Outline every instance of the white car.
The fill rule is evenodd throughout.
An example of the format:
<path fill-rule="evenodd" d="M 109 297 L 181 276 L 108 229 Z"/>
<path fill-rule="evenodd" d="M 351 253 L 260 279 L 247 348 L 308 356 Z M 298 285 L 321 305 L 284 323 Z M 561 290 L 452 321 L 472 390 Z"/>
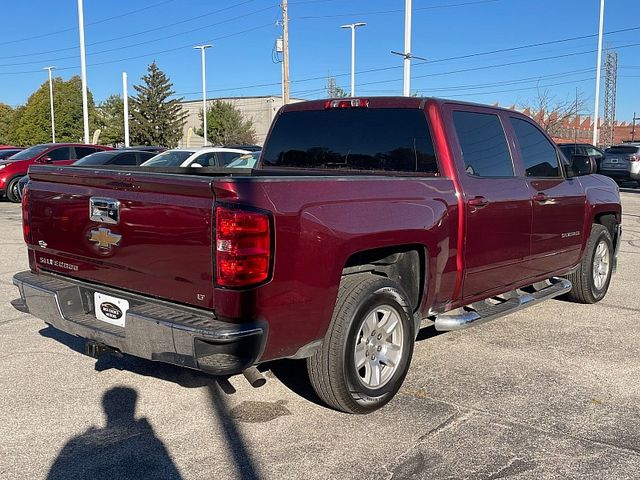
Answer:
<path fill-rule="evenodd" d="M 141 164 L 141 167 L 225 167 L 231 162 L 240 156 L 251 153 L 245 150 L 220 147 L 204 147 L 200 148 L 179 148 L 168 150 L 157 155 Z"/>

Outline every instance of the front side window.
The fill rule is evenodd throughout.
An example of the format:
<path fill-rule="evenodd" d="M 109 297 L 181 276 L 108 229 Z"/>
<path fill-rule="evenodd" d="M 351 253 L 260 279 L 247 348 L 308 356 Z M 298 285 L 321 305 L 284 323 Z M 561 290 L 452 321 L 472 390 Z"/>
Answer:
<path fill-rule="evenodd" d="M 395 108 L 329 108 L 322 110 L 292 111 L 282 113 L 276 121 L 263 154 L 263 163 L 266 167 L 311 168 L 368 171 L 438 173 L 436 158 L 427 120 L 424 111 L 417 109 Z"/>
<path fill-rule="evenodd" d="M 62 161 L 71 159 L 71 153 L 69 147 L 60 147 L 62 148 L 57 148 L 49 152 L 46 156 L 50 157 L 52 161 Z"/>
<path fill-rule="evenodd" d="M 530 122 L 518 118 L 510 117 L 510 121 L 513 128 L 520 147 L 521 156 L 525 167 L 526 176 L 531 177 L 560 177 L 557 152 L 554 146 L 540 130 Z"/>
<path fill-rule="evenodd" d="M 454 122 L 462 153 L 467 174 L 477 177 L 514 177 L 513 163 L 507 143 L 505 134 L 499 117 L 494 114 L 460 111 L 453 112 Z"/>

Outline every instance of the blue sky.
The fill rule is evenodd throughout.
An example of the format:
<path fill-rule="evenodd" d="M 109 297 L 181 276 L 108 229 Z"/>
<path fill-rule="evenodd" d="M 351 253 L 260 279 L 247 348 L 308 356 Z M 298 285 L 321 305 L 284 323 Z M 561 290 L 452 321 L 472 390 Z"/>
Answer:
<path fill-rule="evenodd" d="M 414 0 L 412 54 L 428 58 L 427 63 L 414 61 L 411 89 L 421 95 L 463 99 L 476 102 L 524 105 L 537 95 L 537 89 L 548 89 L 559 101 L 575 97 L 576 86 L 586 100 L 585 114 L 593 113 L 597 37 L 591 37 L 514 50 L 483 54 L 488 52 L 597 34 L 599 0 Z M 201 88 L 199 52 L 190 47 L 199 43 L 214 43 L 207 53 L 207 85 L 210 97 L 280 94 L 281 69 L 272 59 L 274 43 L 281 31 L 275 22 L 280 19 L 279 0 L 112 0 L 108 1 L 84 0 L 89 87 L 98 102 L 113 93 L 121 93 L 121 71 L 127 71 L 132 89 L 153 59 L 171 78 L 176 92 L 188 99 L 198 99 Z M 404 0 L 289 0 L 292 95 L 303 98 L 325 97 L 326 75 L 335 75 L 339 85 L 348 90 L 350 66 L 350 34 L 339 25 L 363 20 L 368 26 L 357 30 L 357 96 L 402 94 L 402 59 L 391 54 L 390 50 L 403 50 Z M 56 65 L 55 75 L 66 78 L 80 73 L 76 0 L 27 0 L 3 4 L 3 34 L 0 40 L 0 101 L 15 106 L 25 102 L 29 95 L 47 78 L 43 66 Z M 619 51 L 617 119 L 630 121 L 634 110 L 640 114 L 640 2 L 633 0 L 606 0 L 605 32 L 633 29 L 604 36 L 606 43 Z"/>

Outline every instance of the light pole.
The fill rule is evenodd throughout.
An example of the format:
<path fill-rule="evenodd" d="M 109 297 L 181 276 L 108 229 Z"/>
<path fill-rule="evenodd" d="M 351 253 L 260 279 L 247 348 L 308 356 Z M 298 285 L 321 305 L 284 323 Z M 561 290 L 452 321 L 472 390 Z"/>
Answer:
<path fill-rule="evenodd" d="M 357 27 L 361 27 L 367 24 L 363 22 L 359 22 L 340 26 L 343 28 L 347 28 L 351 29 L 351 62 L 351 97 L 355 97 L 355 31 Z"/>
<path fill-rule="evenodd" d="M 83 0 L 78 0 L 78 18 L 80 42 L 81 68 L 82 91 L 83 113 L 84 137 L 84 143 L 88 145 L 90 141 L 89 130 L 88 105 L 87 91 L 86 68 L 86 58 L 85 49 L 84 28 Z"/>
<path fill-rule="evenodd" d="M 43 67 L 43 69 L 48 71 L 50 98 L 51 123 L 52 142 L 54 143 L 56 142 L 55 137 L 55 127 L 54 106 L 53 95 L 52 74 L 52 70 L 56 67 L 54 66 Z"/>
<path fill-rule="evenodd" d="M 635 140 L 635 131 L 636 121 L 639 120 L 640 120 L 640 117 L 636 117 L 636 112 L 634 112 L 633 114 L 632 125 L 633 123 L 632 130 L 632 136 L 631 141 L 634 142 Z"/>
<path fill-rule="evenodd" d="M 601 0 L 600 5 L 599 32 L 598 42 L 597 61 L 596 86 L 595 95 L 594 120 L 593 145 L 597 146 L 599 136 L 598 127 L 599 104 L 600 88 L 602 53 L 603 31 L 605 0 Z"/>
<path fill-rule="evenodd" d="M 404 63 L 403 96 L 410 96 L 410 79 L 411 51 L 411 12 L 412 14 L 411 0 L 405 0 L 405 43 L 404 54 L 405 54 Z"/>
<path fill-rule="evenodd" d="M 209 43 L 204 45 L 200 45 L 194 46 L 195 49 L 199 49 L 201 52 L 202 74 L 203 110 L 203 146 L 207 146 L 207 120 L 206 97 L 206 84 L 205 51 L 206 49 L 212 47 Z"/>
<path fill-rule="evenodd" d="M 123 103 L 124 137 L 125 147 L 130 147 L 129 138 L 129 121 L 128 96 L 127 73 L 122 71 L 123 96 Z"/>

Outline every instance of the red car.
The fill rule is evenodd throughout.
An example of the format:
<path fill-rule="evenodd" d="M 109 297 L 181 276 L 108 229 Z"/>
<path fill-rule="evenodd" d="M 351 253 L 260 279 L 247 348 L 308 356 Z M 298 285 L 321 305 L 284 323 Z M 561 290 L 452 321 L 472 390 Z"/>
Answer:
<path fill-rule="evenodd" d="M 69 164 L 87 155 L 103 150 L 112 150 L 111 147 L 96 145 L 90 145 L 66 143 L 49 143 L 34 146 L 21 151 L 14 155 L 9 159 L 0 161 L 0 198 L 5 195 L 11 201 L 16 203 L 20 202 L 20 198 L 18 194 L 18 182 L 28 172 L 29 166 L 35 163 L 62 165 Z"/>

